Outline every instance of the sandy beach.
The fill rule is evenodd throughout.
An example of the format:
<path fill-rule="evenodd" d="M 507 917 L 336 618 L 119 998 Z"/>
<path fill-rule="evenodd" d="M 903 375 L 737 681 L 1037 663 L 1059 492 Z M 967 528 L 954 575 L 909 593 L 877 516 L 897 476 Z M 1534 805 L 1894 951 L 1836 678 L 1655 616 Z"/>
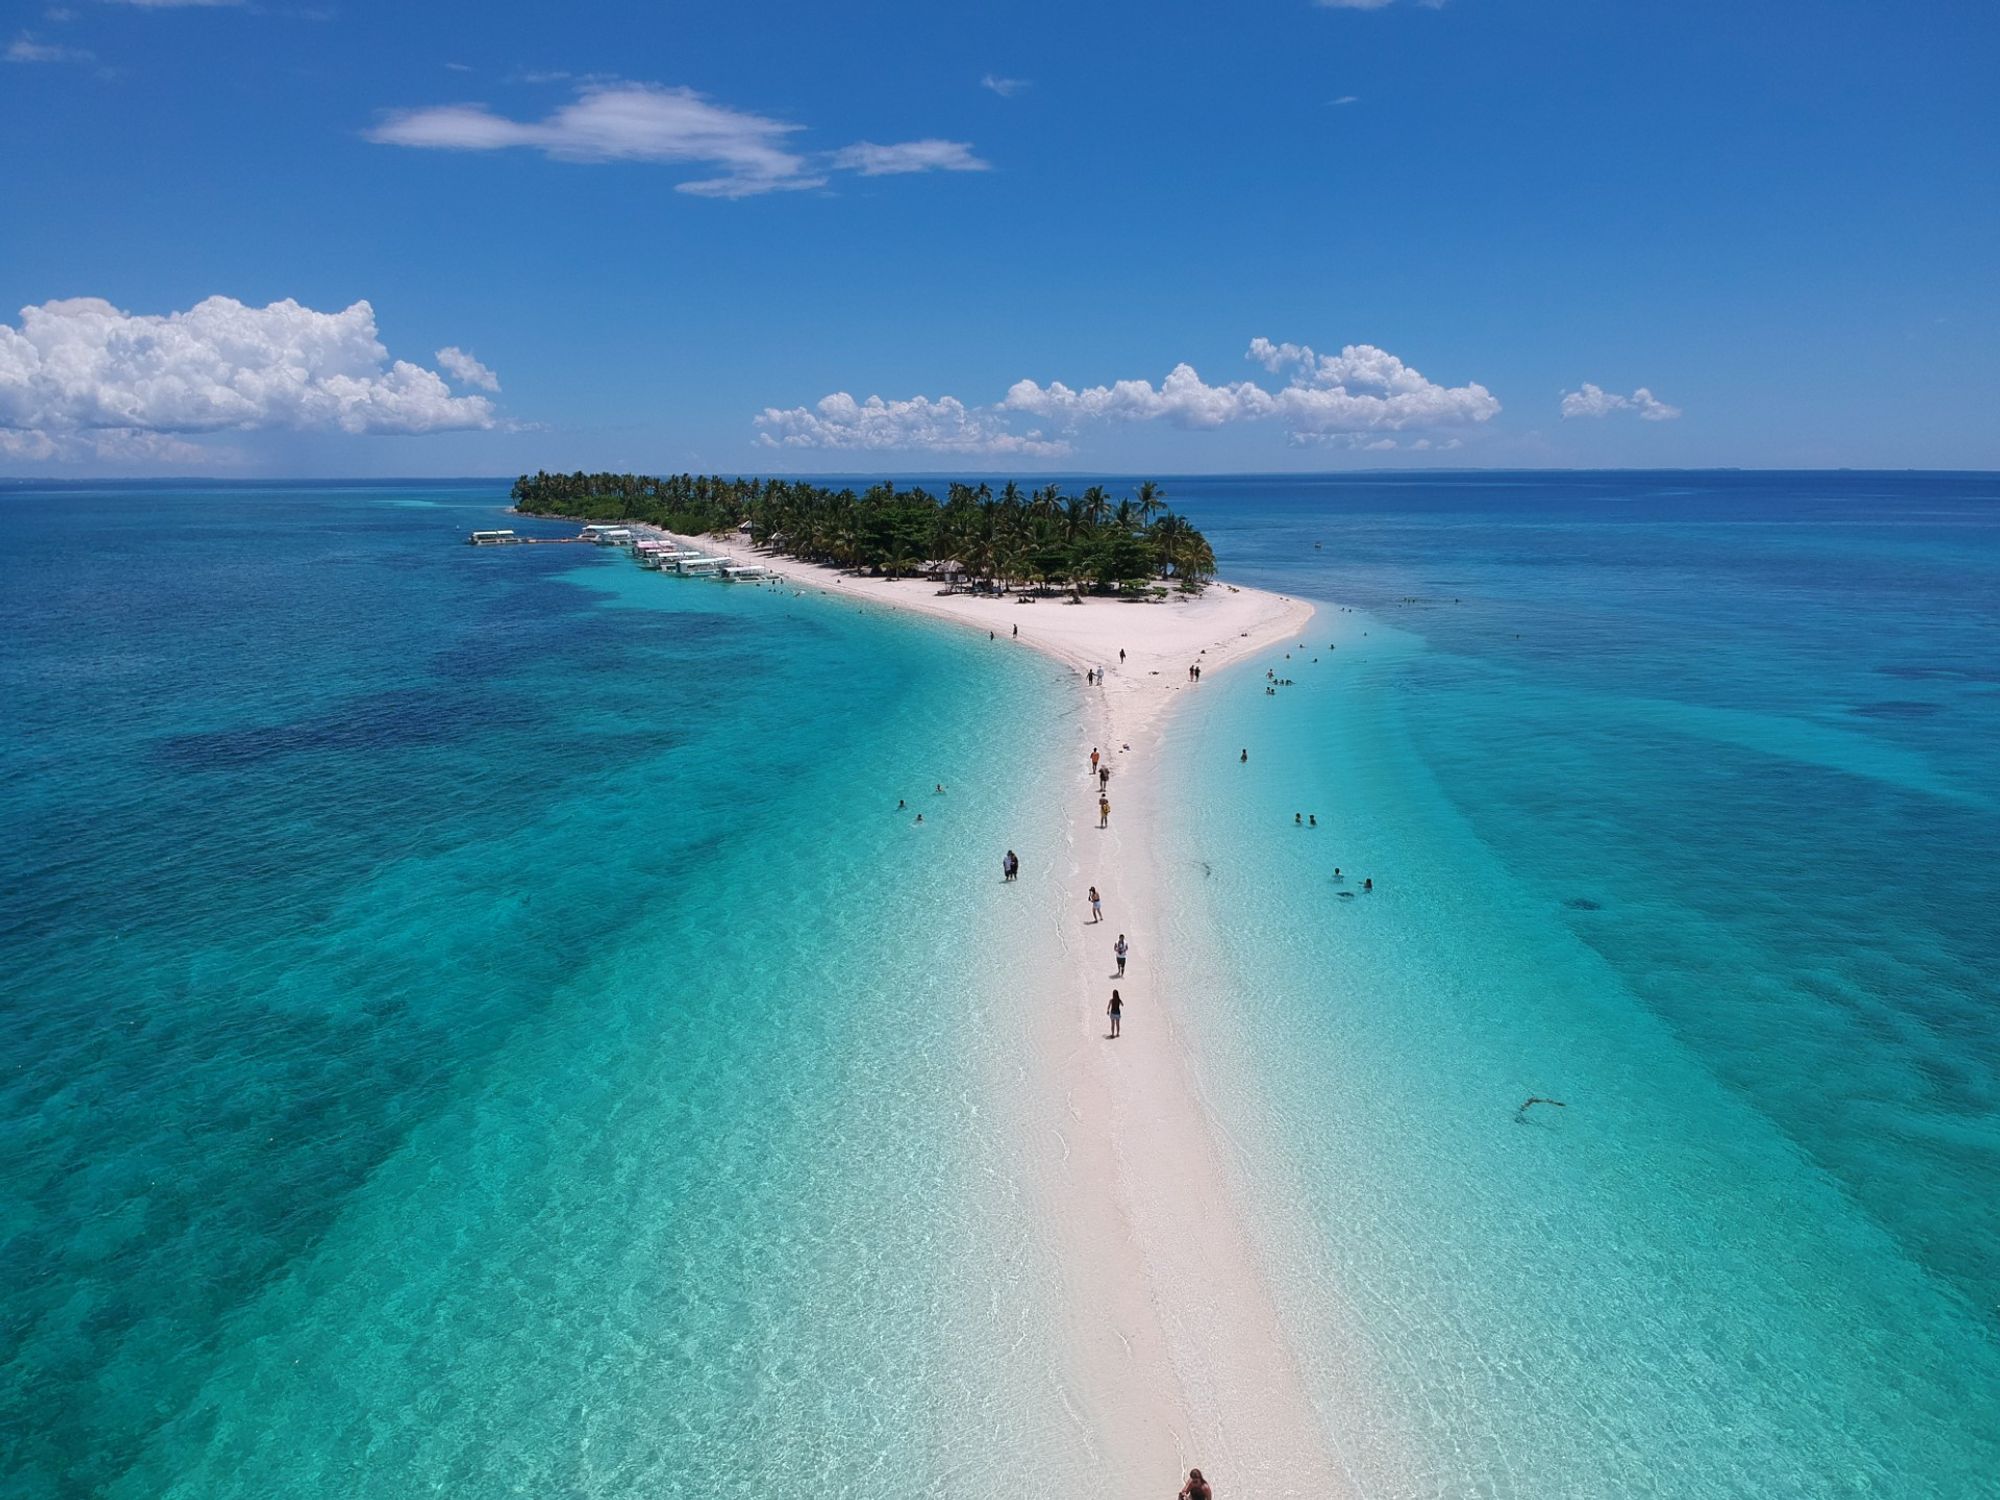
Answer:
<path fill-rule="evenodd" d="M 1056 880 L 1063 889 L 1055 931 L 1023 931 L 1019 949 L 989 982 L 1050 997 L 1014 1101 L 1031 1178 L 1022 1188 L 1039 1207 L 1063 1269 L 1067 1397 L 1103 1467 L 1107 1496 L 1170 1496 L 1193 1464 L 1230 1497 L 1336 1496 L 1354 1493 L 1307 1398 L 1225 1162 L 1218 1125 L 1202 1102 L 1177 1016 L 1228 997 L 1188 994 L 1152 965 L 1163 923 L 1154 864 L 1167 793 L 1154 779 L 1160 728 L 1184 695 L 1205 690 L 1188 673 L 1197 664 L 1206 677 L 1263 650 L 1299 640 L 1314 611 L 1305 601 L 1216 582 L 1201 597 L 1137 603 L 941 594 L 934 580 L 869 578 L 770 557 L 783 586 L 929 615 L 990 634 L 999 649 L 1035 649 L 1070 665 L 1085 712 L 1056 726 L 1075 777 L 1062 849 L 1023 851 L 1022 880 Z M 1111 769 L 1109 827 L 1100 830 L 1093 748 Z M 1114 985 L 1127 1003 L 1122 1037 L 1110 1041 L 1105 1006 Z M 1114 978 L 1113 942 L 1122 932 L 1132 948 L 1125 979 Z M 1104 922 L 1090 923 L 1089 887 L 1103 897 Z"/>

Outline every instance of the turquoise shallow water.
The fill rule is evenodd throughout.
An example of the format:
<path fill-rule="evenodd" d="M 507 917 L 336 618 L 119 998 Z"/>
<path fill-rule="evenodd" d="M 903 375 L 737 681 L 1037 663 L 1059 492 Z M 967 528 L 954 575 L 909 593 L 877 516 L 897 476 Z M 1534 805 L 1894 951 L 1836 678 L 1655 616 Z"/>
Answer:
<path fill-rule="evenodd" d="M 656 578 L 585 548 L 466 549 L 497 485 L 0 493 L 0 703 L 0 1495 L 986 1494 L 1028 1454 L 1043 1489 L 1091 1493 L 1092 1456 L 1062 1404 L 1049 1239 L 1011 1194 L 1019 1144 L 998 1120 L 1031 1012 L 958 982 L 1006 924 L 1049 922 L 1038 735 L 1067 675 L 1021 651 L 771 591 Z M 1238 578 L 1333 601 L 1273 698 L 1253 671 L 1210 678 L 1169 732 L 1186 795 L 1173 827 L 1168 960 L 1193 1001 L 1187 1025 L 1328 1431 L 1369 1496 L 1983 1497 L 2000 1469 L 2000 876 L 2000 488 L 1990 476 L 1541 476 L 1169 481 Z M 1003 891 L 993 858 L 1012 843 L 1030 877 Z M 1341 900 L 1333 864 L 1381 887 Z"/>
<path fill-rule="evenodd" d="M 2000 1467 L 2000 945 L 1991 857 L 1999 846 L 2000 508 L 1992 480 L 1856 477 L 1695 481 L 1547 476 L 1540 484 L 1483 480 L 1261 486 L 1215 482 L 1199 516 L 1237 542 L 1238 577 L 1370 608 L 1322 613 L 1306 646 L 1204 691 L 1172 751 L 1194 791 L 1176 845 L 1180 957 L 1200 995 L 1195 1034 L 1270 1237 L 1328 1419 L 1372 1493 L 1729 1496 L 1986 1496 Z M 1531 1094 L 1566 1101 L 1516 1116 Z M 1296 683 L 1265 695 L 1262 670 Z"/>
<path fill-rule="evenodd" d="M 5 503 L 9 598 L 29 600 L 0 665 L 9 732 L 0 924 L 6 951 L 0 1492 L 9 1495 L 854 1494 L 943 1485 L 1059 1428 L 1043 1306 L 1053 1274 L 1003 1191 L 989 1098 L 1016 1020 L 965 1004 L 958 974 L 995 910 L 1000 850 L 1036 847 L 1012 810 L 1039 771 L 1014 732 L 1046 694 L 1049 669 L 1029 655 L 761 590 L 655 577 L 595 548 L 472 550 L 458 541 L 495 503 L 480 489 L 13 496 Z"/>

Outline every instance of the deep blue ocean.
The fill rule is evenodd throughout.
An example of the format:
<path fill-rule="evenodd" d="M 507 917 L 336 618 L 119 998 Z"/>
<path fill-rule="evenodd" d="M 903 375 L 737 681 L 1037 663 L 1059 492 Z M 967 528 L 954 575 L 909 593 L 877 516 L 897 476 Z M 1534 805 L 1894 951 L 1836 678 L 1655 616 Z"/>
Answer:
<path fill-rule="evenodd" d="M 1086 1473 L 1053 1392 L 1048 1243 L 998 1181 L 989 1097 L 1019 1036 L 1005 1009 L 940 1025 L 994 916 L 990 850 L 1055 838 L 1020 821 L 1046 768 L 1033 748 L 1068 674 L 965 633 L 761 589 L 652 577 L 607 550 L 461 545 L 504 507 L 504 483 L 0 489 L 0 1496 L 979 1494 L 1030 1450 L 1046 1475 Z M 1215 1002 L 1190 1020 L 1330 1436 L 1369 1496 L 1984 1497 L 2000 1462 L 2000 476 L 1894 474 L 1437 475 L 1167 479 L 1234 579 L 1323 601 L 1306 642 L 1210 683 L 1171 729 L 1190 799 L 1173 841 L 1174 946 Z"/>
<path fill-rule="evenodd" d="M 1209 481 L 1171 485 L 1241 580 L 1345 604 L 1314 618 L 1312 638 L 1204 694 L 1176 732 L 1191 799 L 1177 862 L 1188 965 L 1217 964 L 1198 1039 L 1261 1194 L 1327 1412 L 1369 1494 L 1403 1493 L 1399 1458 L 1414 1450 L 1425 1495 L 1968 1496 L 1991 1494 L 2000 1468 L 2000 680 L 2000 479 L 1993 476 L 1619 474 Z"/>

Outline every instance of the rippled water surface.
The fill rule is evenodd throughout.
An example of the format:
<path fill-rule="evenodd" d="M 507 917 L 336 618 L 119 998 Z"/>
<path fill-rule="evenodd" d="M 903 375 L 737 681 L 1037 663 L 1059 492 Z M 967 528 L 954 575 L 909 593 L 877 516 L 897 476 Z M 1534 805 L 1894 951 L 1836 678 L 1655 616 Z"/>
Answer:
<path fill-rule="evenodd" d="M 1388 1456 L 1414 1449 L 1425 1495 L 1982 1496 L 2000 1470 L 2000 610 L 2000 482 L 1989 476 L 1559 476 L 1185 482 L 1171 487 L 1247 580 L 1361 608 L 1323 610 L 1305 643 L 1205 690 L 1174 748 L 1197 790 L 1177 851 L 1185 959 L 1213 993 L 1198 1022 L 1223 1115 L 1243 1124 L 1247 1173 L 1292 1232 L 1273 1241 L 1332 1423 L 1380 1493 L 1400 1492 Z"/>
<path fill-rule="evenodd" d="M 1035 751 L 1062 673 L 1024 652 L 783 592 L 653 577 L 595 548 L 462 546 L 502 503 L 497 485 L 22 491 L 0 493 L 0 1327 L 0 1495 L 32 1497 L 985 1494 L 1026 1455 L 1049 1493 L 1089 1493 L 1090 1452 L 1058 1396 L 1060 1268 L 1006 1185 L 1017 1163 L 992 1106 L 1024 1041 L 1024 1007 L 984 1009 L 991 923 L 1046 894 L 995 880 L 998 849 L 1054 847 Z M 1171 836 L 1172 932 L 1193 1044 L 1328 1430 L 1369 1497 L 1985 1497 L 2000 1464 L 2000 483 L 1987 476 L 1508 475 L 1168 480 L 1237 578 L 1330 602 L 1300 646 L 1204 684 L 1170 732 L 1187 795 Z"/>
<path fill-rule="evenodd" d="M 0 699 L 9 705 L 0 790 L 0 1495 L 17 1496 L 856 1494 L 943 1483 L 1066 1424 L 1051 1395 L 1046 1319 L 1022 1320 L 1049 1280 L 1013 1204 L 991 1191 L 990 1070 L 1009 1048 L 1011 1016 L 982 1017 L 955 973 L 986 922 L 1003 847 L 1034 836 L 1010 812 L 1038 768 L 1018 751 L 1018 723 L 1049 691 L 1037 658 L 776 591 L 654 576 L 593 547 L 466 548 L 504 501 L 481 487 L 11 493 L 0 504 L 9 630 L 0 642 Z"/>

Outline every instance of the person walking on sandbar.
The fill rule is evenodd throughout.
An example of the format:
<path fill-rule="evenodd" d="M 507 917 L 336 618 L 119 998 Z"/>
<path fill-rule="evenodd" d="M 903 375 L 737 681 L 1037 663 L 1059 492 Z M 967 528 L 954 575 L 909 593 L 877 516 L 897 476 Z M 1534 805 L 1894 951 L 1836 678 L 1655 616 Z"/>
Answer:
<path fill-rule="evenodd" d="M 1108 828 L 1108 820 L 1111 808 L 1108 797 L 1101 795 L 1099 804 L 1100 816 L 1100 829 Z"/>
<path fill-rule="evenodd" d="M 1121 1022 L 1123 1003 L 1118 990 L 1114 988 L 1107 1006 L 1110 1028 L 1109 1037 L 1116 1040 L 1121 1034 Z"/>
<path fill-rule="evenodd" d="M 1121 933 L 1114 946 L 1114 953 L 1117 967 L 1115 977 L 1124 978 L 1129 948 L 1125 935 Z"/>
<path fill-rule="evenodd" d="M 1092 914 L 1092 922 L 1096 924 L 1102 922 L 1101 900 L 1099 892 L 1095 886 L 1090 886 L 1088 894 L 1088 899 Z"/>

